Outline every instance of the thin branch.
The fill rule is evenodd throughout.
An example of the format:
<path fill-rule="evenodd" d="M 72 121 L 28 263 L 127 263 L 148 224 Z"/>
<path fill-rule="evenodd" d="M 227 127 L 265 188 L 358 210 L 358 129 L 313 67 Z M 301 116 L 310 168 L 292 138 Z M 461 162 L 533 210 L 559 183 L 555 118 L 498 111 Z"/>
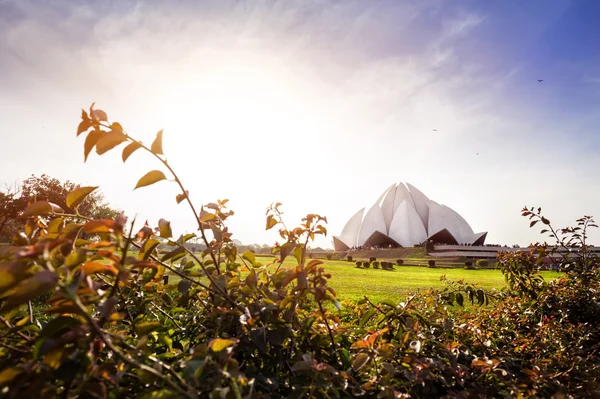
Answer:
<path fill-rule="evenodd" d="M 114 354 L 124 362 L 132 366 L 147 372 L 165 383 L 182 395 L 188 398 L 194 399 L 198 396 L 191 395 L 190 391 L 192 391 L 191 387 L 182 380 L 178 382 L 185 387 L 188 391 L 183 389 L 169 378 L 166 377 L 155 369 L 137 361 L 127 356 L 118 349 L 105 335 L 101 327 L 99 327 L 95 320 L 88 314 L 86 309 L 77 296 L 71 298 L 73 302 L 79 310 L 81 315 L 85 318 L 94 332 Z"/>
<path fill-rule="evenodd" d="M 151 304 L 162 314 L 169 319 L 180 329 L 182 329 L 181 325 L 170 315 L 167 313 L 162 309 L 155 303 L 152 301 L 150 301 L 150 305 Z"/>
<path fill-rule="evenodd" d="M 12 345 L 3 344 L 5 343 L 0 342 L 0 346 L 10 350 L 22 353 L 29 353 L 29 351 L 11 346 Z"/>

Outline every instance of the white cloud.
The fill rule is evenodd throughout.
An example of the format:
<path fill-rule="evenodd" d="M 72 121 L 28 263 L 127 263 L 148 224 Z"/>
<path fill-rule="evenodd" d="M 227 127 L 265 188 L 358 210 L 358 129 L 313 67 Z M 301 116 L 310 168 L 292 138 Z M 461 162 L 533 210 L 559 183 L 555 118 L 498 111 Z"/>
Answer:
<path fill-rule="evenodd" d="M 421 3 L 398 3 L 387 9 L 380 3 L 338 3 L 328 8 L 319 3 L 249 2 L 182 5 L 166 3 L 104 6 L 64 3 L 52 9 L 27 2 L 11 3 L 25 15 L 0 28 L 0 89 L 11 95 L 0 95 L 0 132 L 18 132 L 6 139 L 8 169 L 0 170 L 0 180 L 12 180 L 34 173 L 48 173 L 63 179 L 100 184 L 110 201 L 145 218 L 169 217 L 177 229 L 191 230 L 193 226 L 184 207 L 171 208 L 176 189 L 166 184 L 135 192 L 130 191 L 138 177 L 155 165 L 147 158 L 135 155 L 124 167 L 115 153 L 101 158 L 94 156 L 82 167 L 81 140 L 73 139 L 79 108 L 95 101 L 135 135 L 149 142 L 157 130 L 165 127 L 165 150 L 199 202 L 228 197 L 236 211 L 232 229 L 243 242 L 274 241 L 275 235 L 262 232 L 264 209 L 271 201 L 282 201 L 293 219 L 311 211 L 329 216 L 331 233 L 338 233 L 354 211 L 374 201 L 378 193 L 394 181 L 408 181 L 461 213 L 476 230 L 490 230 L 489 241 L 526 243 L 531 237 L 517 213 L 524 203 L 547 206 L 566 219 L 596 206 L 584 199 L 571 197 L 546 183 L 530 183 L 529 176 L 560 175 L 570 189 L 594 195 L 586 176 L 575 180 L 568 167 L 546 161 L 545 154 L 556 155 L 574 146 L 568 143 L 557 149 L 549 142 L 539 142 L 537 149 L 528 150 L 528 137 L 538 137 L 540 128 L 558 135 L 570 121 L 545 120 L 546 114 L 510 95 L 516 74 L 495 69 L 474 51 L 465 57 L 465 49 L 477 49 L 478 30 L 484 27 L 488 19 L 476 13 L 461 11 L 433 20 Z M 562 208 L 579 200 L 573 212 Z M 78 154 L 71 158 L 61 155 L 61 150 Z"/>

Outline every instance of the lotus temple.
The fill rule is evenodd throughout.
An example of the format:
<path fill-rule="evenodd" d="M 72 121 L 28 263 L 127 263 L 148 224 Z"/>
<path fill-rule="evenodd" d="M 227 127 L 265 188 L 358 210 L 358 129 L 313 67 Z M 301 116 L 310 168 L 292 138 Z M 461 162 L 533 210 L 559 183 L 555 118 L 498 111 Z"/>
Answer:
<path fill-rule="evenodd" d="M 348 220 L 340 235 L 333 237 L 333 244 L 336 251 L 342 251 L 358 247 L 390 247 L 410 247 L 427 242 L 437 244 L 460 245 L 472 245 L 476 246 L 484 244 L 487 232 L 475 233 L 465 219 L 451 208 L 433 201 L 411 184 L 400 183 L 391 185 L 365 213 L 365 208 L 361 209 Z"/>

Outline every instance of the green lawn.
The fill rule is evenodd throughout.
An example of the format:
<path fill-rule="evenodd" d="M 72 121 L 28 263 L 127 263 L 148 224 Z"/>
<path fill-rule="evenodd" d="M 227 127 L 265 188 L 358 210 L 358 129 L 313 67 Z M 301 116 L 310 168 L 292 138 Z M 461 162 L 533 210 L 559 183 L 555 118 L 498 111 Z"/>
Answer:
<path fill-rule="evenodd" d="M 432 268 L 413 266 L 395 266 L 395 271 L 387 271 L 379 269 L 362 269 L 356 268 L 354 262 L 338 261 L 325 261 L 323 266 L 332 276 L 330 284 L 336 291 L 339 300 L 345 300 L 356 301 L 366 295 L 375 302 L 385 299 L 401 300 L 405 292 L 434 287 L 444 287 L 444 282 L 439 279 L 444 273 L 449 280 L 459 280 L 463 279 L 468 282 L 479 284 L 483 288 L 488 289 L 495 288 L 499 289 L 505 286 L 505 280 L 500 270 L 467 270 L 463 268 Z M 542 271 L 542 276 L 548 280 L 556 278 L 559 273 L 550 271 Z M 273 258 L 257 258 L 257 260 L 265 264 L 273 261 Z M 285 260 L 284 265 L 295 265 L 295 258 Z"/>
<path fill-rule="evenodd" d="M 500 270 L 466 270 L 462 268 L 432 268 L 413 266 L 395 266 L 395 271 L 386 271 L 379 269 L 358 269 L 353 262 L 339 261 L 334 260 L 330 261 L 324 260 L 323 268 L 332 275 L 330 282 L 331 287 L 336 291 L 339 300 L 357 301 L 366 295 L 375 302 L 385 299 L 401 300 L 406 292 L 435 287 L 444 287 L 444 282 L 439 279 L 444 273 L 449 280 L 464 280 L 471 283 L 477 283 L 483 288 L 488 289 L 495 288 L 500 289 L 506 285 L 504 278 Z M 544 271 L 540 273 L 547 281 L 556 278 L 558 273 L 550 271 Z M 257 257 L 257 261 L 266 264 L 273 262 L 274 258 Z M 284 266 L 295 266 L 295 260 L 292 256 L 284 261 Z M 176 276 L 171 276 L 170 283 L 177 283 L 180 279 Z"/>

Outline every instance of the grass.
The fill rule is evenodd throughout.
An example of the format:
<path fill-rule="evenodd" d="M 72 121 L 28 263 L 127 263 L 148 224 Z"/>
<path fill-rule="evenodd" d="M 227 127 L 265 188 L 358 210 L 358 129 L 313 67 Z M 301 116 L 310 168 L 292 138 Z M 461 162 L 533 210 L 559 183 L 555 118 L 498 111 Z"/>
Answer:
<path fill-rule="evenodd" d="M 407 292 L 423 289 L 444 287 L 444 282 L 440 280 L 441 275 L 446 275 L 447 279 L 456 281 L 463 279 L 468 282 L 479 284 L 484 289 L 500 289 L 506 285 L 504 278 L 500 270 L 487 269 L 481 270 L 467 270 L 463 268 L 431 268 L 415 266 L 395 266 L 395 271 L 387 271 L 380 269 L 357 269 L 354 262 L 334 260 L 324 260 L 323 268 L 331 274 L 330 285 L 336 292 L 339 300 L 348 300 L 354 302 L 367 296 L 375 303 L 385 299 L 401 301 Z M 541 275 L 548 280 L 556 278 L 558 273 L 551 271 L 542 271 Z M 274 258 L 266 257 L 257 257 L 257 261 L 266 264 L 273 262 Z M 296 265 L 294 257 L 290 257 L 284 262 L 284 266 L 292 266 Z M 177 283 L 180 278 L 171 274 L 170 283 Z"/>

